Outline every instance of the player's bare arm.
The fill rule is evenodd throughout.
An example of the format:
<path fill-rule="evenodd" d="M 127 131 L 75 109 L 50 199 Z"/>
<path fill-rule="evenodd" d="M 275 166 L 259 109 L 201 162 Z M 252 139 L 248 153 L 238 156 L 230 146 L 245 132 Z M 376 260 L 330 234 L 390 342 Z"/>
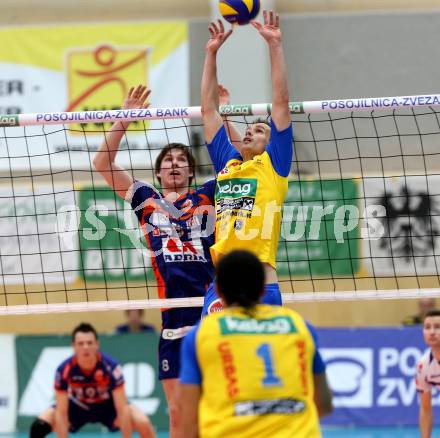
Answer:
<path fill-rule="evenodd" d="M 113 395 L 113 400 L 117 414 L 117 424 L 120 430 L 121 434 L 123 438 L 131 438 L 132 434 L 132 427 L 129 406 L 126 395 L 125 390 L 123 384 L 113 390 L 112 397 Z"/>
<path fill-rule="evenodd" d="M 183 425 L 183 436 L 186 438 L 199 438 L 198 429 L 198 412 L 201 390 L 199 385 L 189 384 L 181 384 L 181 405 Z"/>
<path fill-rule="evenodd" d="M 123 199 L 130 199 L 131 195 L 129 191 L 133 184 L 133 178 L 131 174 L 120 166 L 115 163 L 115 159 L 119 148 L 120 143 L 130 123 L 131 122 L 115 122 L 110 130 L 105 136 L 104 140 L 97 152 L 93 161 L 94 168 L 101 174 L 109 186 Z M 139 85 L 135 88 L 131 87 L 123 104 L 123 109 L 146 108 L 150 105 L 147 101 L 150 94 L 150 90 L 145 85 Z"/>
<path fill-rule="evenodd" d="M 58 438 L 66 438 L 68 435 L 69 426 L 68 411 L 68 395 L 66 391 L 56 391 L 56 405 L 54 419 L 54 430 Z"/>
<path fill-rule="evenodd" d="M 326 372 L 318 374 L 314 374 L 314 386 L 315 390 L 314 397 L 315 404 L 318 410 L 319 418 L 329 414 L 333 411 L 332 400 L 332 394 L 327 381 Z"/>
<path fill-rule="evenodd" d="M 211 22 L 208 28 L 210 34 L 210 38 L 206 46 L 206 53 L 201 85 L 201 107 L 206 141 L 210 143 L 219 129 L 222 125 L 223 121 L 219 113 L 219 102 L 216 57 L 219 49 L 232 33 L 232 29 L 226 32 L 222 21 L 218 19 L 218 22 Z"/>
<path fill-rule="evenodd" d="M 423 392 L 420 396 L 419 426 L 420 430 L 420 434 L 421 438 L 431 438 L 433 420 L 432 415 L 432 396 L 431 392 Z"/>
<path fill-rule="evenodd" d="M 242 141 L 241 135 L 235 127 L 235 125 L 225 117 L 222 116 L 224 125 L 229 138 L 234 147 L 239 151 Z M 219 83 L 218 88 L 218 93 L 219 105 L 230 105 L 230 95 L 229 90 L 225 87 Z"/>
<path fill-rule="evenodd" d="M 272 118 L 278 130 L 281 131 L 285 129 L 290 125 L 289 96 L 288 87 L 287 70 L 284 53 L 282 45 L 281 31 L 279 25 L 279 15 L 271 11 L 263 10 L 264 25 L 257 21 L 252 21 L 251 24 L 257 29 L 260 34 L 267 42 L 269 48 L 271 64 L 272 84 Z"/>

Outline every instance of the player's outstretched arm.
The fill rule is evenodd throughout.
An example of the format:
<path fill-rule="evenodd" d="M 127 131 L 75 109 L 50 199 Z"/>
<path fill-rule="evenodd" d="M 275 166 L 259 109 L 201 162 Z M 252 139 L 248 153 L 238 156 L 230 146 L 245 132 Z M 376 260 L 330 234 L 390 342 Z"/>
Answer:
<path fill-rule="evenodd" d="M 276 126 L 278 131 L 282 131 L 290 125 L 289 97 L 287 69 L 282 44 L 281 31 L 279 25 L 279 15 L 274 12 L 263 10 L 264 25 L 257 21 L 250 22 L 258 31 L 268 44 L 270 54 L 272 81 L 272 119 Z"/>
<path fill-rule="evenodd" d="M 431 392 L 424 392 L 420 394 L 419 426 L 420 430 L 420 438 L 431 438 L 432 430 L 432 396 Z"/>
<path fill-rule="evenodd" d="M 110 130 L 105 136 L 104 140 L 97 152 L 93 161 L 94 168 L 101 174 L 109 186 L 123 199 L 130 198 L 129 190 L 132 186 L 134 181 L 132 175 L 127 171 L 115 163 L 116 154 L 117 154 L 121 140 L 131 122 L 115 122 Z M 151 91 L 145 86 L 139 84 L 136 88 L 132 87 L 129 91 L 127 96 L 123 104 L 123 109 L 142 108 L 146 108 L 150 105 L 146 102 Z"/>
<path fill-rule="evenodd" d="M 68 396 L 67 391 L 56 391 L 56 403 L 54 419 L 54 430 L 58 438 L 67 438 L 68 434 L 69 425 L 68 412 Z"/>
<path fill-rule="evenodd" d="M 224 125 L 227 133 L 231 142 L 235 148 L 239 151 L 242 143 L 242 138 L 240 134 L 233 123 L 226 118 L 227 117 L 222 116 Z M 220 105 L 230 105 L 230 94 L 228 89 L 223 86 L 224 85 L 218 84 L 218 96 Z"/>
<path fill-rule="evenodd" d="M 211 22 L 208 28 L 210 33 L 210 38 L 206 46 L 206 52 L 201 85 L 201 107 L 204 126 L 205 138 L 208 143 L 210 143 L 221 126 L 223 122 L 218 110 L 219 102 L 217 72 L 217 64 L 216 60 L 218 50 L 229 37 L 232 33 L 232 29 L 226 32 L 222 21 L 218 19 L 218 22 Z"/>

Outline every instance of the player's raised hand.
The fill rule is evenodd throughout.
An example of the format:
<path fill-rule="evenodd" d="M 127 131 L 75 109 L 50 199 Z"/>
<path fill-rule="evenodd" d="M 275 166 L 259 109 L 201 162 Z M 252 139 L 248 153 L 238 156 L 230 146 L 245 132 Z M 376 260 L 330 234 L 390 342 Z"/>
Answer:
<path fill-rule="evenodd" d="M 252 26 L 257 29 L 260 34 L 268 43 L 281 41 L 281 31 L 279 25 L 279 15 L 271 11 L 263 10 L 264 25 L 255 20 L 251 21 Z"/>
<path fill-rule="evenodd" d="M 215 53 L 218 51 L 221 46 L 229 37 L 232 33 L 232 28 L 226 32 L 224 26 L 223 22 L 221 20 L 217 20 L 217 22 L 214 21 L 209 24 L 208 29 L 210 33 L 210 38 L 207 43 L 206 50 Z"/>
<path fill-rule="evenodd" d="M 136 87 L 131 87 L 125 100 L 123 104 L 123 109 L 131 109 L 144 108 L 148 108 L 150 104 L 147 100 L 151 92 L 152 91 L 143 85 L 139 85 Z"/>
<path fill-rule="evenodd" d="M 227 88 L 226 89 L 223 85 L 219 84 L 218 87 L 218 93 L 219 101 L 219 105 L 229 105 L 230 103 L 230 94 Z"/>

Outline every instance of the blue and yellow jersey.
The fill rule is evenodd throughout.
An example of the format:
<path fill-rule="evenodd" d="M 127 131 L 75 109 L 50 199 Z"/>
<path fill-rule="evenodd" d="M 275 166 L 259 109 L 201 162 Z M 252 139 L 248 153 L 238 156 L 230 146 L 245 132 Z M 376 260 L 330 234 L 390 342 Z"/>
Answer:
<path fill-rule="evenodd" d="M 290 309 L 259 304 L 250 316 L 241 308 L 230 308 L 208 316 L 185 337 L 181 353 L 181 383 L 201 385 L 201 397 L 199 407 L 199 432 L 201 437 L 278 437 L 312 438 L 320 437 L 318 416 L 314 401 L 314 387 L 313 374 L 324 373 L 325 366 L 316 347 L 313 328 L 307 324 L 299 314 Z"/>
<path fill-rule="evenodd" d="M 272 121 L 270 141 L 263 153 L 248 161 L 244 162 L 232 145 L 223 125 L 219 130 L 208 147 L 209 152 L 217 174 L 217 185 L 215 198 L 216 212 L 216 222 L 215 243 L 211 248 L 211 253 L 214 263 L 220 255 L 224 255 L 233 250 L 242 249 L 250 250 L 264 263 L 268 263 L 276 269 L 276 256 L 279 239 L 282 214 L 281 210 L 288 188 L 288 177 L 290 170 L 293 150 L 292 146 L 293 136 L 291 126 L 280 132 Z"/>

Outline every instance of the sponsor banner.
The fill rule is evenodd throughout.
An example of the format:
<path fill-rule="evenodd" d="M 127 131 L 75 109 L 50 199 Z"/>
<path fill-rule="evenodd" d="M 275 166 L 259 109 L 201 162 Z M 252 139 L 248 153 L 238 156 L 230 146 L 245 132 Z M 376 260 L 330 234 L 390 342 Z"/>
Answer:
<path fill-rule="evenodd" d="M 126 281 L 130 282 L 137 281 L 153 280 L 154 276 L 151 266 L 150 252 L 146 246 L 144 237 L 137 218 L 130 205 L 117 196 L 113 190 L 103 187 L 98 189 L 91 187 L 85 187 L 80 191 L 78 200 L 81 216 L 79 230 L 80 256 L 78 262 L 81 268 L 81 276 L 83 280 L 96 281 Z"/>
<path fill-rule="evenodd" d="M 333 329 L 317 329 L 320 351 L 327 366 L 327 375 L 333 394 L 334 413 L 322 420 L 324 424 L 342 425 L 353 424 L 357 426 L 414 426 L 418 424 L 418 398 L 415 385 L 415 374 L 416 364 L 426 349 L 422 336 L 421 326 L 416 327 L 352 329 L 343 328 Z M 440 395 L 434 391 L 433 396 L 434 415 L 440 404 Z"/>
<path fill-rule="evenodd" d="M 15 339 L 14 335 L 0 335 L 0 350 L 2 355 L 2 359 L 0 365 L 0 433 L 11 433 L 15 432 L 16 413 L 17 405 L 17 373 L 15 347 Z"/>
<path fill-rule="evenodd" d="M 288 193 L 284 204 L 280 243 L 277 258 L 277 270 L 280 276 L 321 276 L 354 275 L 359 269 L 359 230 L 358 189 L 355 180 L 339 180 L 290 181 Z"/>
<path fill-rule="evenodd" d="M 257 335 L 264 334 L 278 334 L 293 333 L 298 331 L 289 317 L 277 317 L 258 321 L 229 316 L 226 316 L 219 319 L 220 329 L 222 335 L 249 334 L 253 334 Z"/>
<path fill-rule="evenodd" d="M 371 276 L 396 276 L 437 275 L 439 271 L 440 261 L 440 175 L 424 175 L 392 178 L 363 178 L 363 188 L 366 208 L 375 205 L 380 206 L 380 210 L 376 209 L 376 239 L 363 239 L 365 259 L 365 266 Z"/>
<path fill-rule="evenodd" d="M 189 102 L 188 43 L 188 25 L 184 22 L 139 22 L 127 24 L 92 24 L 37 27 L 10 27 L 0 30 L 0 67 L 2 72 L 0 112 L 2 125 L 15 125 L 17 121 L 13 114 L 37 113 L 37 120 L 45 120 L 44 113 L 98 111 L 105 116 L 107 110 L 120 109 L 130 87 L 139 84 L 145 84 L 153 90 L 150 100 L 152 108 L 187 107 Z M 43 168 L 48 160 L 52 170 L 76 168 L 89 170 L 93 154 L 103 140 L 103 130 L 112 126 L 109 122 L 100 123 L 90 122 L 86 118 L 69 125 L 66 132 L 56 125 L 49 127 L 33 126 L 22 129 L 6 128 L 7 138 L 0 139 L 0 170 L 18 170 L 29 168 L 29 155 L 35 159 L 34 167 Z M 151 168 L 151 155 L 146 149 L 171 142 L 188 142 L 186 129 L 179 120 L 167 122 L 166 126 L 174 129 L 164 130 L 164 120 L 135 122 L 131 126 L 131 130 L 124 139 L 117 161 L 124 167 Z M 126 150 L 129 142 L 130 153 Z M 9 162 L 8 156 L 15 158 Z M 153 128 L 145 133 L 147 127 Z"/>
<path fill-rule="evenodd" d="M 17 369 L 18 373 L 18 403 L 17 430 L 27 432 L 30 425 L 37 415 L 54 403 L 54 381 L 56 368 L 68 357 L 73 353 L 70 346 L 71 340 L 69 336 L 17 336 L 16 341 Z M 100 335 L 101 350 L 107 353 L 114 358 L 121 364 L 125 382 L 125 388 L 129 401 L 137 406 L 148 415 L 156 428 L 165 431 L 168 427 L 168 417 L 166 411 L 166 404 L 162 388 L 157 376 L 157 358 L 156 347 L 158 340 L 157 335 L 150 333 L 140 334 L 108 335 Z M 90 426 L 95 430 L 101 430 L 101 426 Z"/>
<path fill-rule="evenodd" d="M 54 187 L 46 186 L 4 185 L 0 187 L 0 196 L 2 200 L 0 204 L 0 275 L 4 284 L 16 284 L 24 286 L 34 283 L 43 284 L 60 283 L 64 284 L 73 282 L 78 277 L 79 269 L 78 241 L 76 235 L 65 228 L 63 233 L 59 233 L 60 227 L 64 227 L 63 223 L 75 221 L 75 198 L 73 188 L 65 184 Z"/>
<path fill-rule="evenodd" d="M 152 272 L 150 253 L 145 244 L 145 240 L 136 217 L 128 203 L 124 203 L 113 191 L 105 187 L 97 189 L 86 187 L 75 191 L 72 186 L 65 185 L 57 186 L 55 190 L 53 186 L 33 186 L 16 185 L 12 188 L 0 187 L 0 195 L 2 202 L 0 206 L 0 274 L 4 283 L 20 285 L 24 288 L 30 284 L 72 284 L 76 279 L 110 282 L 114 281 L 135 282 L 155 279 Z"/>

